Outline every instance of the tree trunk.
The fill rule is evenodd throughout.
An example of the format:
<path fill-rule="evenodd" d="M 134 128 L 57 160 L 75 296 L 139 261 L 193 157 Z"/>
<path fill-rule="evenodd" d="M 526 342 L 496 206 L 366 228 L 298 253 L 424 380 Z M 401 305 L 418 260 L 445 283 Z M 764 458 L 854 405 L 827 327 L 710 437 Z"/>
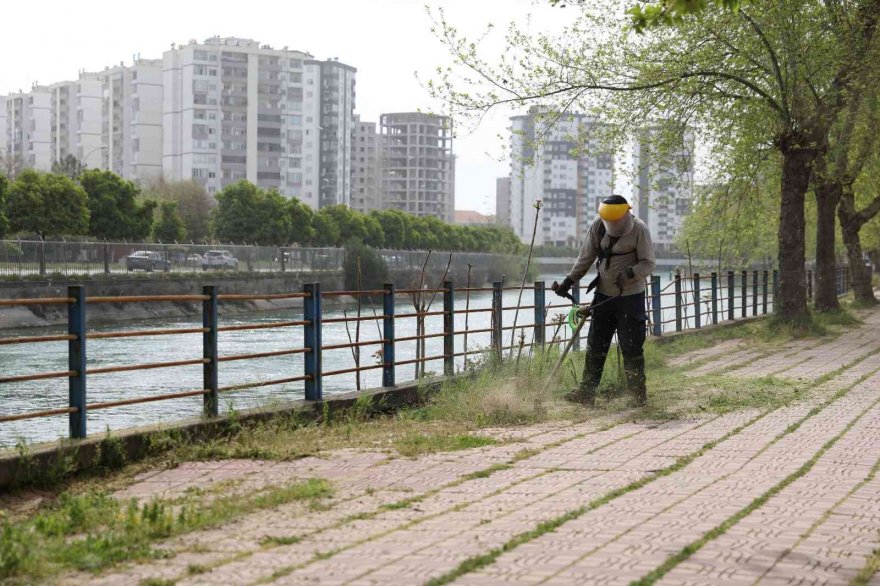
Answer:
<path fill-rule="evenodd" d="M 840 308 L 836 289 L 836 269 L 835 246 L 836 211 L 842 190 L 841 185 L 836 182 L 824 182 L 815 187 L 815 192 L 817 208 L 816 261 L 814 305 L 817 310 L 822 311 L 834 310 Z"/>
<path fill-rule="evenodd" d="M 876 305 L 877 301 L 874 295 L 869 271 L 865 264 L 859 233 L 861 225 L 857 219 L 849 217 L 842 207 L 839 211 L 844 243 L 846 247 L 850 269 L 852 285 L 856 302 Z"/>
<path fill-rule="evenodd" d="M 808 139 L 798 136 L 788 136 L 782 138 L 780 149 L 783 159 L 781 189 L 780 221 L 778 234 L 779 284 L 779 302 L 777 306 L 777 314 L 781 319 L 791 322 L 804 322 L 809 320 L 805 284 L 805 198 L 811 176 L 811 165 L 817 154 L 815 150 L 791 143 L 795 141 L 806 143 Z"/>

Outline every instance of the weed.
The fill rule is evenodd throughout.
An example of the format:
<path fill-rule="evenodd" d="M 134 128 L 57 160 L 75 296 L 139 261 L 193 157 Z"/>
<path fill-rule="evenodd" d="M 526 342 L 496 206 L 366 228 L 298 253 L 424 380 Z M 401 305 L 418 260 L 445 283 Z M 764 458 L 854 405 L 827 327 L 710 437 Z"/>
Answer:
<path fill-rule="evenodd" d="M 295 536 L 269 536 L 262 539 L 260 543 L 265 546 L 269 546 L 292 545 L 300 542 L 302 537 L 293 535 Z"/>
<path fill-rule="evenodd" d="M 454 451 L 486 446 L 498 444 L 498 442 L 490 438 L 470 435 L 458 435 L 421 434 L 417 433 L 404 436 L 395 441 L 395 447 L 401 455 L 411 457 L 427 453 Z"/>
<path fill-rule="evenodd" d="M 511 468 L 511 464 L 496 464 L 489 467 L 463 476 L 463 480 L 472 480 L 482 478 L 486 478 L 499 471 L 506 470 Z"/>
<path fill-rule="evenodd" d="M 195 564 L 190 564 L 187 568 L 187 573 L 191 575 L 196 575 L 206 573 L 211 570 L 206 566 Z"/>
<path fill-rule="evenodd" d="M 140 581 L 138 586 L 173 586 L 176 582 L 175 580 L 158 578 L 148 578 Z"/>

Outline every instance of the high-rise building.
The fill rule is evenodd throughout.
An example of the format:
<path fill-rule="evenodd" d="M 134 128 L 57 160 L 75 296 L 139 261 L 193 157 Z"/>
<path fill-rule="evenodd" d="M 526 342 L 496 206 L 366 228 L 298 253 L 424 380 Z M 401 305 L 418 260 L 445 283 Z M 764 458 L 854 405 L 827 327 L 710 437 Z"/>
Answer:
<path fill-rule="evenodd" d="M 656 131 L 648 129 L 644 132 L 640 141 L 634 146 L 633 153 L 634 169 L 638 175 L 633 187 L 633 197 L 638 216 L 648 225 L 655 245 L 661 250 L 667 250 L 672 247 L 685 218 L 690 213 L 694 192 L 693 186 L 694 172 L 694 134 L 690 131 L 686 132 L 680 144 L 671 145 L 663 143 L 664 155 L 660 156 L 651 151 L 657 148 Z"/>
<path fill-rule="evenodd" d="M 18 168 L 34 168 L 45 171 L 50 170 L 53 161 L 52 142 L 52 92 L 49 87 L 36 85 L 28 92 L 21 92 L 8 95 L 6 100 L 7 114 L 7 156 L 10 166 Z"/>
<path fill-rule="evenodd" d="M 195 179 L 213 193 L 236 181 L 246 179 L 264 188 L 276 188 L 284 195 L 298 197 L 313 208 L 334 203 L 348 203 L 350 195 L 350 161 L 347 152 L 351 135 L 351 118 L 354 105 L 354 69 L 335 61 L 314 61 L 308 53 L 286 49 L 277 50 L 249 39 L 215 37 L 202 42 L 175 47 L 164 53 L 163 168 L 168 179 Z"/>
<path fill-rule="evenodd" d="M 76 81 L 59 82 L 49 86 L 52 94 L 51 103 L 51 140 L 52 162 L 60 162 L 70 155 L 90 168 L 102 168 L 102 118 L 103 84 L 99 74 L 89 73 L 82 73 Z"/>
<path fill-rule="evenodd" d="M 163 65 L 160 59 L 143 59 L 136 57 L 130 66 L 120 65 L 106 69 L 99 74 L 102 81 L 103 94 L 102 109 L 102 167 L 129 179 L 145 179 L 162 175 L 163 123 L 162 115 L 163 101 Z"/>
<path fill-rule="evenodd" d="M 511 187 L 511 177 L 501 177 L 496 179 L 496 206 L 495 223 L 502 226 L 510 226 L 510 209 Z"/>
<path fill-rule="evenodd" d="M 533 107 L 528 115 L 512 117 L 511 164 L 509 224 L 524 242 L 531 240 L 536 210 L 534 203 L 540 199 L 543 204 L 535 240 L 536 244 L 567 246 L 576 246 L 580 244 L 594 219 L 600 200 L 612 193 L 614 162 L 614 154 L 602 138 L 607 127 L 592 117 L 574 113 L 546 119 Z"/>
<path fill-rule="evenodd" d="M 434 216 L 448 223 L 453 223 L 455 203 L 455 160 L 452 150 L 453 135 L 451 118 L 423 113 L 387 113 L 380 116 L 380 136 L 382 156 L 381 184 L 382 208 L 398 209 L 417 216 Z"/>
<path fill-rule="evenodd" d="M 4 161 L 0 161 L 1 165 L 5 161 L 6 154 L 7 138 L 7 120 L 6 99 L 6 95 L 0 95 L 0 159 L 3 159 Z M 4 166 L 0 165 L 0 172 L 4 169 Z"/>
<path fill-rule="evenodd" d="M 379 143 L 379 135 L 376 130 L 376 123 L 361 121 L 358 115 L 354 117 L 351 145 L 351 208 L 363 212 L 381 209 L 381 196 L 380 183 L 381 163 Z"/>

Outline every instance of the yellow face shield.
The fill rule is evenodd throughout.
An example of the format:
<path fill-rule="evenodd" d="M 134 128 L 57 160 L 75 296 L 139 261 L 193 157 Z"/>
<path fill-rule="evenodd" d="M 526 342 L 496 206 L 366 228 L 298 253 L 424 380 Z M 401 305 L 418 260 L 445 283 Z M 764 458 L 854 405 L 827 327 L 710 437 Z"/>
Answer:
<path fill-rule="evenodd" d="M 602 202 L 599 207 L 599 215 L 601 219 L 610 222 L 614 222 L 624 217 L 631 208 L 629 204 L 624 203 L 614 204 L 603 203 Z"/>

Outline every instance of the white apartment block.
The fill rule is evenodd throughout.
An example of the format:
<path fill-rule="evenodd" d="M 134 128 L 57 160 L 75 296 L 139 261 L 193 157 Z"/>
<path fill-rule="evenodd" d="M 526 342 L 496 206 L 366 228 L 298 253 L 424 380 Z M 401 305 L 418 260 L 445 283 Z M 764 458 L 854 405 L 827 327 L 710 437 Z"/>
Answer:
<path fill-rule="evenodd" d="M 163 69 L 161 60 L 135 58 L 131 66 L 121 64 L 104 70 L 99 75 L 102 81 L 102 107 L 101 128 L 102 168 L 110 170 L 128 179 L 147 179 L 161 176 L 163 137 L 162 119 L 163 97 Z"/>
<path fill-rule="evenodd" d="M 362 122 L 358 116 L 354 117 L 351 147 L 351 207 L 357 211 L 366 212 L 381 209 L 382 202 L 380 185 L 381 161 L 379 142 L 379 135 L 374 122 Z"/>
<path fill-rule="evenodd" d="M 536 210 L 534 205 L 537 200 L 543 201 L 535 242 L 540 245 L 579 246 L 595 218 L 600 201 L 612 193 L 614 177 L 614 154 L 602 139 L 604 125 L 592 117 L 579 114 L 566 114 L 551 122 L 541 118 L 537 110 L 532 109 L 528 115 L 512 117 L 510 196 L 508 210 L 509 224 L 524 242 L 529 242 L 532 236 Z"/>
<path fill-rule="evenodd" d="M 53 161 L 52 142 L 52 91 L 49 87 L 36 85 L 28 92 L 21 92 L 8 95 L 6 101 L 7 129 L 6 154 L 11 166 L 18 168 L 34 168 L 49 172 Z"/>
<path fill-rule="evenodd" d="M 213 37 L 202 43 L 191 42 L 164 53 L 163 168 L 166 177 L 175 180 L 195 179 L 214 194 L 230 183 L 245 179 L 263 188 L 275 188 L 288 197 L 295 196 L 314 208 L 335 203 L 349 203 L 350 185 L 349 147 L 354 99 L 354 69 L 334 61 L 326 62 L 314 61 L 308 53 L 285 49 L 277 50 L 249 39 Z"/>
<path fill-rule="evenodd" d="M 501 177 L 496 179 L 496 202 L 495 223 L 502 226 L 511 226 L 510 216 L 511 194 L 511 177 Z"/>
<path fill-rule="evenodd" d="M 408 113 L 388 113 L 380 115 L 380 136 L 382 157 L 381 181 L 382 207 L 386 209 L 397 209 L 418 216 L 434 216 L 448 223 L 454 222 L 455 196 L 455 159 L 452 149 L 453 140 L 452 119 L 448 117 L 412 112 Z"/>
<path fill-rule="evenodd" d="M 6 95 L 0 95 L 0 159 L 5 160 L 6 155 L 7 135 L 7 120 L 6 99 Z M 0 172 L 3 172 L 4 166 L 0 165 Z"/>
<path fill-rule="evenodd" d="M 52 162 L 59 162 L 71 155 L 90 168 L 102 168 L 102 118 L 103 84 L 98 74 L 90 73 L 81 73 L 78 80 L 55 83 L 49 86 L 52 94 L 51 103 L 51 140 Z"/>
<path fill-rule="evenodd" d="M 685 134 L 681 144 L 670 150 L 668 145 L 664 145 L 664 151 L 671 151 L 661 157 L 652 154 L 652 142 L 653 131 L 649 130 L 643 133 L 642 139 L 633 147 L 633 159 L 636 176 L 633 186 L 633 198 L 638 216 L 648 225 L 654 244 L 661 250 L 667 250 L 672 247 L 686 216 L 690 213 L 693 200 L 694 163 L 695 141 L 693 132 L 689 131 Z"/>

